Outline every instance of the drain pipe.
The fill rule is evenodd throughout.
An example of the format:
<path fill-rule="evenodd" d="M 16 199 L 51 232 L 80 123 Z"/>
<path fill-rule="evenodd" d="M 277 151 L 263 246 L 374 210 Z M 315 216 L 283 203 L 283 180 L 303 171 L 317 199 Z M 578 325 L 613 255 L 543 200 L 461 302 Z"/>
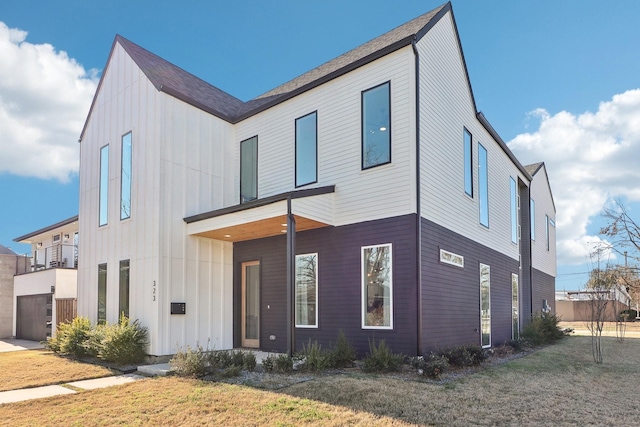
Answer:
<path fill-rule="evenodd" d="M 422 247 L 421 206 L 420 156 L 420 83 L 419 78 L 420 74 L 419 59 L 419 53 L 416 45 L 417 41 L 417 37 L 413 37 L 412 46 L 415 57 L 415 110 L 416 117 L 415 132 L 416 146 L 415 150 L 416 154 L 416 273 L 417 295 L 417 354 L 422 355 L 422 332 L 423 334 L 422 319 L 423 304 L 422 301 L 422 261 L 421 263 Z"/>
<path fill-rule="evenodd" d="M 287 350 L 289 355 L 292 356 L 295 354 L 295 311 L 294 306 L 295 298 L 294 294 L 295 290 L 295 264 L 296 222 L 292 211 L 291 194 L 287 198 L 287 234 L 286 232 L 287 243 L 287 323 L 289 327 L 289 331 L 287 335 Z"/>

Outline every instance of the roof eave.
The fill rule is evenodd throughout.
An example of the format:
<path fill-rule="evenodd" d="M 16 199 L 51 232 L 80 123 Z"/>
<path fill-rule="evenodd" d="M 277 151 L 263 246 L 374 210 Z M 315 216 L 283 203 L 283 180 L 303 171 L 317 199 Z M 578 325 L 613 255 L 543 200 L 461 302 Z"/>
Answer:
<path fill-rule="evenodd" d="M 69 218 L 54 224 L 35 231 L 13 239 L 14 242 L 21 243 L 30 238 L 56 229 L 72 223 L 78 221 L 79 216 L 77 214 L 76 216 Z"/>

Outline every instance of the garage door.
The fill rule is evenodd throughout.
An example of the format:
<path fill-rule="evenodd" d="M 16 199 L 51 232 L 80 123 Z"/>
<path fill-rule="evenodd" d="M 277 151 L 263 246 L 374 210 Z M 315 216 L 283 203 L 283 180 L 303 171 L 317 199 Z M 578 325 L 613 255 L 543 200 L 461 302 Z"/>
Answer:
<path fill-rule="evenodd" d="M 39 295 L 17 296 L 17 302 L 16 337 L 22 339 L 39 341 L 44 340 L 51 335 L 52 305 L 52 294 L 43 294 Z"/>

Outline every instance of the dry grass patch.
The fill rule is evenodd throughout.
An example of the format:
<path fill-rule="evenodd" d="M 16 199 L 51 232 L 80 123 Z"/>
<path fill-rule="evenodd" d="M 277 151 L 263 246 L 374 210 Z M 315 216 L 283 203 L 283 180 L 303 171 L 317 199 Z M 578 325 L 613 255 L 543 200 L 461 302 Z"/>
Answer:
<path fill-rule="evenodd" d="M 640 339 L 627 339 L 623 344 L 610 337 L 603 338 L 604 364 L 596 366 L 591 359 L 590 337 L 576 336 L 503 364 L 481 368 L 478 372 L 446 382 L 427 381 L 406 374 L 373 375 L 354 372 L 341 375 L 321 375 L 307 382 L 295 384 L 275 392 L 243 386 L 184 379 L 173 377 L 147 380 L 121 386 L 46 399 L 0 406 L 0 424 L 17 425 L 279 425 L 404 425 L 412 424 L 457 426 L 480 425 L 637 425 L 638 412 L 633 395 L 633 380 L 640 377 Z"/>
<path fill-rule="evenodd" d="M 78 380 L 102 377 L 113 375 L 112 371 L 103 367 L 80 362 L 57 356 L 48 351 L 38 350 L 29 350 L 0 353 L 0 391 L 5 391 L 46 385 L 57 384 Z"/>
<path fill-rule="evenodd" d="M 0 406 L 0 425 L 20 426 L 25 425 L 81 425 L 85 426 L 102 425 L 219 425 L 230 426 L 283 425 L 296 426 L 301 424 L 330 426 L 341 425 L 408 425 L 403 422 L 389 418 L 326 403 L 241 386 L 172 377 L 140 381 L 122 386 L 82 392 L 76 394 L 38 400 L 36 411 L 33 402 L 24 402 Z"/>
<path fill-rule="evenodd" d="M 475 374 L 447 383 L 405 381 L 389 376 L 376 377 L 361 375 L 343 376 L 335 378 L 321 378 L 315 381 L 291 386 L 282 392 L 298 397 L 320 400 L 327 403 L 344 405 L 354 410 L 380 414 L 411 423 L 433 425 L 637 425 L 638 412 L 633 402 L 631 378 L 640 378 L 640 340 L 630 338 L 624 343 L 617 343 L 614 338 L 606 338 L 604 365 L 595 365 L 591 358 L 590 339 L 586 337 L 570 337 L 558 343 L 502 365 L 486 368 Z"/>
<path fill-rule="evenodd" d="M 583 336 L 584 335 L 590 336 L 590 332 L 587 326 L 588 322 L 582 321 L 569 322 L 561 321 L 558 326 L 561 328 L 570 328 L 574 330 L 574 334 Z M 626 327 L 625 338 L 640 338 L 640 320 L 635 322 L 625 322 L 624 324 Z M 616 337 L 616 322 L 604 322 L 603 336 L 609 336 Z"/>

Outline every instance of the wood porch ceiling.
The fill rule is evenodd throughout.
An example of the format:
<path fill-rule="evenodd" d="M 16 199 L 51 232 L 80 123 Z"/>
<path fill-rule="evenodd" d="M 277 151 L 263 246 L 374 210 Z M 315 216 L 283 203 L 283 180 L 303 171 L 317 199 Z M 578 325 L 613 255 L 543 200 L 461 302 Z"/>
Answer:
<path fill-rule="evenodd" d="M 245 241 L 286 234 L 287 226 L 287 215 L 283 215 L 265 219 L 203 232 L 194 234 L 194 235 L 207 238 L 231 242 Z M 294 215 L 296 220 L 296 231 L 303 231 L 330 226 L 328 224 L 317 221 L 298 215 Z"/>

